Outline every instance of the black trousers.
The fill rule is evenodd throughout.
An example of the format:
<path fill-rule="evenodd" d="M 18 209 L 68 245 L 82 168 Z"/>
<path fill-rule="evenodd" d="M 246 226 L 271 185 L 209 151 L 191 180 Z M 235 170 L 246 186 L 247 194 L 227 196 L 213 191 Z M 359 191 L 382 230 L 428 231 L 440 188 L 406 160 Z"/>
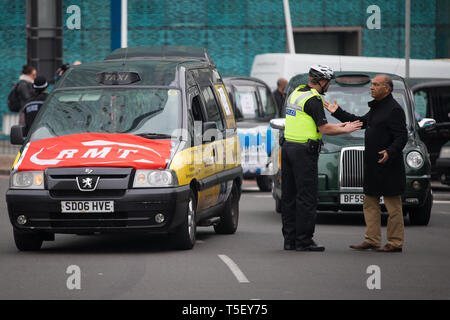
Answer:
<path fill-rule="evenodd" d="M 286 141 L 282 147 L 282 217 L 282 232 L 284 237 L 285 243 L 297 246 L 306 246 L 312 244 L 312 240 L 315 228 L 318 193 L 318 152 L 312 153 L 309 149 L 307 145 Z"/>

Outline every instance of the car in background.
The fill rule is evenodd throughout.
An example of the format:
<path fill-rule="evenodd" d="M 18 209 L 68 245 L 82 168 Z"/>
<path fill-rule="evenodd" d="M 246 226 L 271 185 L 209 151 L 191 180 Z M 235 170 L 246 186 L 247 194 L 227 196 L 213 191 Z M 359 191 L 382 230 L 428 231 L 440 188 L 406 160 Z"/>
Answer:
<path fill-rule="evenodd" d="M 448 142 L 442 146 L 439 156 L 436 161 L 436 170 L 442 184 L 450 185 L 450 142 Z"/>
<path fill-rule="evenodd" d="M 361 211 L 364 197 L 363 190 L 363 183 L 364 129 L 348 134 L 333 136 L 323 135 L 323 144 L 318 164 L 319 194 L 318 210 L 345 211 Z M 408 141 L 403 151 L 406 174 L 406 192 L 402 195 L 403 213 L 408 215 L 412 225 L 427 225 L 430 218 L 433 198 L 430 181 L 430 160 L 426 146 L 421 140 L 419 134 L 419 125 L 415 119 L 413 105 L 413 95 L 406 85 L 404 79 L 396 75 L 389 75 L 393 78 L 394 87 L 393 96 L 405 110 L 408 134 Z M 370 93 L 370 86 L 371 80 L 377 73 L 357 72 L 336 72 L 336 79 L 332 81 L 325 99 L 331 101 L 335 99 L 343 109 L 351 113 L 362 116 L 369 111 L 368 102 L 372 100 Z M 281 158 L 278 154 L 277 173 L 273 178 L 273 196 L 276 201 L 276 208 L 280 213 L 281 207 Z M 299 85 L 308 83 L 309 74 L 300 74 L 290 80 L 287 91 L 288 95 Z M 275 119 L 270 122 L 273 127 L 281 130 L 284 129 L 284 119 Z M 329 115 L 327 116 L 329 123 L 340 123 L 337 119 Z M 433 120 L 426 120 L 422 123 L 433 125 Z"/>
<path fill-rule="evenodd" d="M 217 234 L 231 234 L 237 231 L 242 178 L 239 140 L 237 136 L 233 111 L 225 87 L 219 74 L 210 61 L 199 59 L 194 55 L 180 56 L 183 52 L 170 56 L 174 48 L 159 48 L 157 58 L 154 47 L 117 49 L 104 61 L 84 64 L 66 71 L 42 107 L 33 123 L 27 136 L 23 136 L 23 126 L 13 126 L 11 133 L 11 143 L 22 146 L 12 169 L 6 199 L 15 242 L 18 249 L 25 251 L 40 250 L 43 241 L 52 241 L 58 233 L 81 234 L 123 232 L 138 232 L 166 234 L 177 249 L 191 249 L 195 244 L 197 226 L 213 226 Z M 204 49 L 194 49 L 194 53 L 206 53 Z"/>
<path fill-rule="evenodd" d="M 426 145 L 430 154 L 431 164 L 431 174 L 433 179 L 439 179 L 439 175 L 436 166 L 436 161 L 442 148 L 450 139 L 450 79 L 445 80 L 441 79 L 417 78 L 411 78 L 407 81 L 414 95 L 415 105 L 415 115 L 418 122 L 425 118 L 433 118 L 437 123 L 433 126 L 426 126 L 419 131 L 420 138 Z"/>
<path fill-rule="evenodd" d="M 229 94 L 235 116 L 238 134 L 241 147 L 241 163 L 244 175 L 244 179 L 251 179 L 256 178 L 257 184 L 261 191 L 271 191 L 272 188 L 270 176 L 274 174 L 270 160 L 274 141 L 273 129 L 269 125 L 270 120 L 277 117 L 279 113 L 272 93 L 268 85 L 259 79 L 247 77 L 228 77 L 223 80 Z"/>

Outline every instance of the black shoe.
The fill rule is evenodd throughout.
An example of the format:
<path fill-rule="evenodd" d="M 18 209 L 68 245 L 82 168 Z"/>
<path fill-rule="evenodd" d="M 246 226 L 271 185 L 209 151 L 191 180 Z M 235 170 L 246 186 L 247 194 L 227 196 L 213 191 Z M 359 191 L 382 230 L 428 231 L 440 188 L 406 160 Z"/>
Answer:
<path fill-rule="evenodd" d="M 321 252 L 325 251 L 325 247 L 321 245 L 316 245 L 318 244 L 314 243 L 307 246 L 304 246 L 296 247 L 296 251 L 308 251 Z"/>
<path fill-rule="evenodd" d="M 284 250 L 296 250 L 296 248 L 294 244 L 285 243 L 284 246 Z"/>

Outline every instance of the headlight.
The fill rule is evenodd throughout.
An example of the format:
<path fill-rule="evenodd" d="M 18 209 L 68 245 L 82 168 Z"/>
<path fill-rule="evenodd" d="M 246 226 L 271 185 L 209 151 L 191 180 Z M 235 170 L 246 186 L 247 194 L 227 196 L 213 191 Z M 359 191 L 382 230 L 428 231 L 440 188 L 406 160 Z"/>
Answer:
<path fill-rule="evenodd" d="M 440 156 L 438 157 L 443 158 L 450 158 L 450 147 L 442 147 L 440 152 Z"/>
<path fill-rule="evenodd" d="M 44 175 L 43 171 L 20 171 L 13 173 L 10 182 L 10 188 L 15 189 L 44 189 Z"/>
<path fill-rule="evenodd" d="M 418 152 L 416 151 L 412 151 L 410 152 L 409 152 L 406 158 L 406 161 L 409 167 L 414 168 L 412 169 L 417 169 L 421 168 L 424 162 L 423 156 Z"/>
<path fill-rule="evenodd" d="M 171 170 L 137 170 L 134 179 L 133 188 L 141 188 L 164 187 L 172 187 L 178 184 L 177 178 L 175 172 Z"/>

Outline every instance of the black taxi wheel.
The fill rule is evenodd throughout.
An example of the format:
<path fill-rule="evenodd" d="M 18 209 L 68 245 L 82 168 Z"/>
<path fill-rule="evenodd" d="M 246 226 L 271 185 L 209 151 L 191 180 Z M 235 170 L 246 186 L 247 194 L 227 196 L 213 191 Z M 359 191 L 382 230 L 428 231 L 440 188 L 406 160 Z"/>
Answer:
<path fill-rule="evenodd" d="M 196 200 L 194 195 L 192 191 L 191 191 L 189 196 L 187 208 L 183 223 L 179 226 L 174 234 L 172 234 L 172 240 L 175 248 L 182 250 L 188 250 L 193 248 L 195 244 L 196 240 Z"/>
<path fill-rule="evenodd" d="M 216 225 L 214 225 L 214 229 L 216 233 L 221 234 L 233 234 L 237 231 L 239 216 L 239 193 L 237 185 L 234 182 L 233 185 L 232 190 L 229 197 L 226 202 L 222 213 L 220 222 Z"/>
<path fill-rule="evenodd" d="M 43 237 L 38 234 L 30 233 L 21 233 L 15 230 L 13 231 L 14 235 L 14 238 L 17 249 L 21 251 L 37 251 L 41 249 L 43 241 Z"/>
<path fill-rule="evenodd" d="M 427 198 L 423 206 L 418 208 L 410 209 L 409 212 L 409 218 L 411 225 L 425 226 L 428 225 L 430 219 L 433 201 L 433 196 L 430 190 L 427 196 Z"/>
<path fill-rule="evenodd" d="M 256 177 L 257 184 L 261 192 L 268 192 L 272 190 L 272 181 L 269 176 L 265 175 L 261 175 Z"/>

